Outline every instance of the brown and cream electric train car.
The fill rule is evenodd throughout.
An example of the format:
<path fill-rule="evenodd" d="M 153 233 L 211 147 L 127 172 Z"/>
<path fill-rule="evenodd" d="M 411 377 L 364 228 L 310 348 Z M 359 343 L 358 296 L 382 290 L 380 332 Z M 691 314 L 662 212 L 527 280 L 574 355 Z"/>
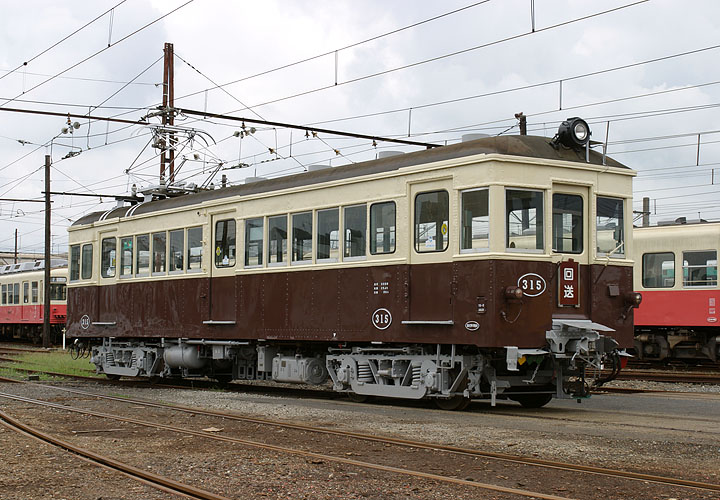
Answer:
<path fill-rule="evenodd" d="M 554 396 L 578 398 L 587 396 L 586 368 L 618 363 L 617 350 L 633 345 L 632 309 L 640 298 L 633 292 L 630 223 L 632 170 L 584 147 L 590 134 L 584 121 L 576 119 L 566 122 L 556 139 L 527 136 L 493 137 L 360 163 L 143 203 L 85 216 L 70 227 L 69 336 L 91 339 L 96 369 L 110 376 L 209 376 L 220 380 L 255 379 L 317 384 L 331 382 L 334 389 L 358 397 L 432 398 L 443 408 L 461 408 L 472 398 L 513 399 L 527 406 L 542 406 Z"/>

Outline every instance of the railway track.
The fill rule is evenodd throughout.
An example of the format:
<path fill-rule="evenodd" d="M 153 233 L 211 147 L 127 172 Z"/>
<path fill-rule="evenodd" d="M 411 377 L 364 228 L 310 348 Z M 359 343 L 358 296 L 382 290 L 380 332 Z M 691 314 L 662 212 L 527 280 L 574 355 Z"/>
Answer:
<path fill-rule="evenodd" d="M 631 369 L 621 371 L 616 380 L 636 380 L 675 383 L 719 384 L 720 384 L 720 372 L 686 372 L 663 370 Z"/>
<path fill-rule="evenodd" d="M 397 438 L 377 436 L 307 425 L 296 424 L 261 418 L 239 416 L 232 413 L 194 408 L 150 401 L 102 395 L 76 389 L 53 387 L 51 388 L 84 397 L 95 398 L 150 408 L 163 409 L 195 415 L 214 417 L 250 424 L 314 433 L 329 436 L 355 439 L 390 446 L 444 453 L 461 457 L 480 458 L 512 463 L 517 465 L 538 467 L 576 473 L 589 473 L 595 475 L 601 475 L 610 479 L 638 481 L 713 492 L 720 492 L 720 485 L 640 473 L 552 461 L 531 457 L 521 457 L 509 454 L 485 452 L 477 450 Z M 315 459 L 337 462 L 349 465 L 455 484 L 538 498 L 561 498 L 553 495 L 508 488 L 418 471 L 413 471 L 330 455 L 310 452 L 248 440 L 218 436 L 209 436 L 205 433 L 185 430 L 161 424 L 69 407 L 1 393 L 1 397 L 54 408 L 151 427 L 164 429 L 173 432 L 182 432 L 195 436 L 250 446 L 273 451 L 301 455 Z"/>

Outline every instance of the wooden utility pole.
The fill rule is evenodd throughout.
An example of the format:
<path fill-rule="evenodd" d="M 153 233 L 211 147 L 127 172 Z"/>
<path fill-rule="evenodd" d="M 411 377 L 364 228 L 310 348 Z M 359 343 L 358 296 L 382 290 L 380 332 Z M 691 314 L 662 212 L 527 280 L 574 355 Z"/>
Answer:
<path fill-rule="evenodd" d="M 50 292 L 51 258 L 51 218 L 50 185 L 50 178 L 51 156 L 46 154 L 45 159 L 45 237 L 44 260 L 44 275 L 43 298 L 44 303 L 43 316 L 43 347 L 50 347 L 51 342 L 50 321 Z"/>
<path fill-rule="evenodd" d="M 174 115 L 171 109 L 174 108 L 174 55 L 173 44 L 169 43 L 165 43 L 164 48 L 163 91 L 163 99 L 162 104 L 163 108 L 162 125 L 174 126 Z M 174 181 L 174 160 L 176 139 L 174 133 L 163 133 L 163 148 L 160 159 L 160 183 L 164 183 L 165 177 L 166 164 L 169 168 L 168 182 Z"/>

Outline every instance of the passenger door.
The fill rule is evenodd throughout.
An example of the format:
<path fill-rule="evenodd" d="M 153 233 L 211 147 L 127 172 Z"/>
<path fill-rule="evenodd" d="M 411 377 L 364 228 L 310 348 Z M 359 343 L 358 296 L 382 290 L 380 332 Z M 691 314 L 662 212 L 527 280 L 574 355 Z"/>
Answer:
<path fill-rule="evenodd" d="M 409 285 L 409 320 L 403 323 L 422 325 L 451 325 L 453 320 L 453 275 L 452 254 L 457 238 L 450 224 L 454 201 L 451 178 L 410 185 L 409 227 L 410 256 Z"/>
<path fill-rule="evenodd" d="M 209 272 L 208 297 L 209 311 L 208 316 L 209 320 L 203 323 L 213 325 L 235 325 L 237 304 L 236 293 L 236 277 L 235 272 L 239 264 L 237 252 L 238 240 L 238 226 L 234 211 L 213 215 L 211 229 L 212 233 Z"/>

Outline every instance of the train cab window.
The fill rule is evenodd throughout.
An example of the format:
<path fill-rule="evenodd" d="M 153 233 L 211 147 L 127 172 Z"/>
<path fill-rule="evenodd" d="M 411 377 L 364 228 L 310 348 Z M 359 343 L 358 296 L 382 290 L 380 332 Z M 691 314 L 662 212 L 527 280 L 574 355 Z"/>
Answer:
<path fill-rule="evenodd" d="M 121 250 L 120 261 L 120 277 L 127 277 L 133 274 L 133 237 L 128 237 L 126 238 L 121 238 L 120 243 Z"/>
<path fill-rule="evenodd" d="M 645 288 L 670 288 L 674 286 L 675 282 L 675 255 L 671 252 L 663 252 L 659 253 L 645 253 L 642 257 L 642 286 Z"/>
<path fill-rule="evenodd" d="M 187 228 L 187 268 L 188 272 L 194 272 L 202 270 L 202 227 Z"/>
<path fill-rule="evenodd" d="M 81 271 L 81 275 L 82 279 L 88 279 L 92 278 L 93 251 L 92 244 L 86 244 L 82 246 Z"/>
<path fill-rule="evenodd" d="M 309 263 L 312 259 L 312 212 L 305 212 L 292 215 L 292 263 Z"/>
<path fill-rule="evenodd" d="M 136 236 L 136 276 L 147 276 L 150 271 L 150 241 L 149 234 L 145 234 Z"/>
<path fill-rule="evenodd" d="M 694 287 L 717 286 L 717 251 L 713 250 L 705 251 L 689 251 L 683 252 L 683 287 Z"/>
<path fill-rule="evenodd" d="M 267 259 L 268 265 L 274 266 L 279 265 L 286 265 L 288 252 L 287 229 L 287 215 L 268 217 L 268 240 Z"/>
<path fill-rule="evenodd" d="M 13 301 L 12 303 L 17 305 L 20 304 L 20 285 L 19 283 L 15 283 L 11 286 L 13 286 Z"/>
<path fill-rule="evenodd" d="M 446 250 L 448 246 L 449 196 L 446 190 L 418 194 L 415 199 L 415 248 L 417 252 L 441 252 Z"/>
<path fill-rule="evenodd" d="M 25 304 L 29 303 L 30 294 L 29 291 L 29 282 L 25 281 L 27 282 L 23 282 L 23 303 Z"/>
<path fill-rule="evenodd" d="M 333 209 L 319 210 L 317 213 L 317 245 L 316 256 L 319 262 L 337 262 L 339 254 L 339 209 L 335 208 Z"/>
<path fill-rule="evenodd" d="M 524 251 L 542 251 L 544 247 L 544 225 L 543 192 L 539 191 L 519 190 L 507 189 L 506 194 L 506 248 L 510 250 L 518 249 Z"/>
<path fill-rule="evenodd" d="M 39 282 L 35 281 L 31 282 L 31 302 L 36 305 L 39 301 Z"/>
<path fill-rule="evenodd" d="M 6 306 L 7 302 L 7 286 L 8 285 L 4 284 L 1 287 L 0 297 L 1 299 L 1 304 Z"/>
<path fill-rule="evenodd" d="M 80 276 L 80 245 L 72 245 L 70 248 L 69 276 L 71 281 L 79 280 Z"/>
<path fill-rule="evenodd" d="M 66 286 L 64 277 L 51 277 L 50 294 L 50 301 L 66 301 Z"/>
<path fill-rule="evenodd" d="M 553 193 L 552 222 L 552 248 L 554 252 L 563 253 L 571 253 L 578 254 L 583 252 L 583 198 L 577 195 Z"/>
<path fill-rule="evenodd" d="M 184 230 L 175 230 L 169 232 L 169 273 L 176 273 L 184 271 Z"/>
<path fill-rule="evenodd" d="M 113 237 L 103 239 L 101 245 L 101 274 L 103 278 L 110 278 L 115 276 L 116 270 L 116 239 Z"/>
<path fill-rule="evenodd" d="M 246 219 L 245 226 L 245 267 L 258 267 L 263 265 L 263 242 L 264 222 L 263 218 Z"/>
<path fill-rule="evenodd" d="M 489 212 L 488 189 L 478 189 L 474 190 L 466 191 L 461 194 L 461 253 L 484 251 L 489 248 Z"/>
<path fill-rule="evenodd" d="M 343 255 L 344 259 L 360 258 L 365 257 L 367 209 L 366 204 L 361 205 L 345 207 L 343 216 L 344 230 L 344 251 Z"/>
<path fill-rule="evenodd" d="M 597 202 L 596 232 L 597 248 L 597 253 L 609 256 L 624 257 L 625 252 L 624 245 L 624 215 L 623 200 L 614 198 L 598 197 Z"/>
<path fill-rule="evenodd" d="M 393 253 L 395 249 L 396 215 L 396 207 L 395 202 L 385 202 L 371 205 L 370 210 L 370 250 L 371 254 L 380 254 Z"/>
<path fill-rule="evenodd" d="M 160 274 L 164 274 L 166 270 L 167 236 L 165 232 L 152 233 L 152 254 L 153 258 L 152 263 L 152 275 Z"/>
<path fill-rule="evenodd" d="M 236 223 L 234 219 L 224 219 L 216 222 L 215 229 L 215 266 L 219 268 L 222 267 L 234 267 L 236 259 Z"/>

